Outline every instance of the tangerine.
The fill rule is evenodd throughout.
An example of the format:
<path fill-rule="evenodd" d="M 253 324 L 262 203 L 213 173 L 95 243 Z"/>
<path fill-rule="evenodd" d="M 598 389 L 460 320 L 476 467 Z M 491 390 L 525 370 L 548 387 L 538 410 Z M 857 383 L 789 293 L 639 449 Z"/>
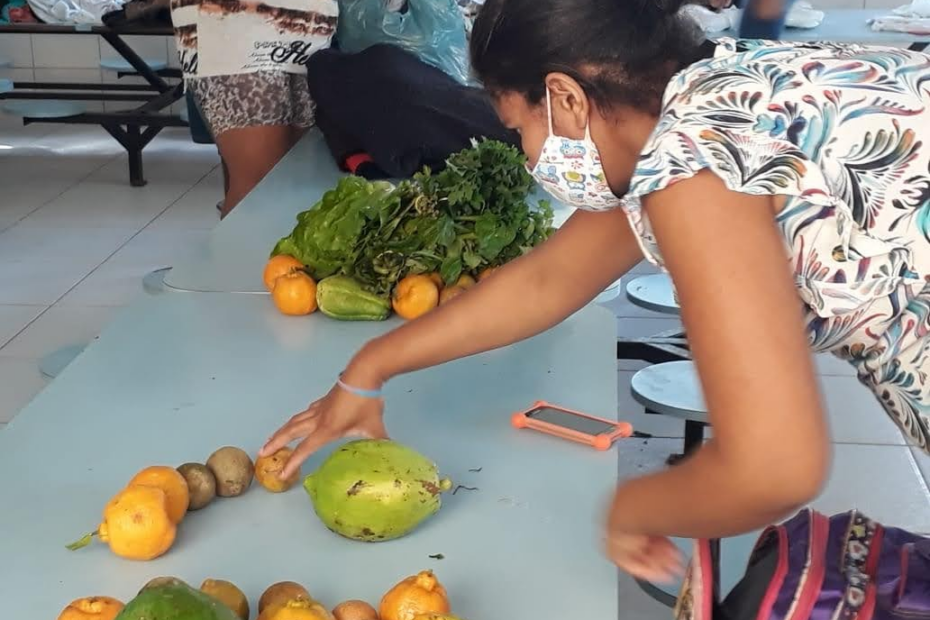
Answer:
<path fill-rule="evenodd" d="M 272 292 L 272 298 L 275 305 L 281 313 L 292 316 L 307 315 L 317 310 L 317 288 L 316 283 L 309 275 L 302 271 L 293 271 L 293 272 L 280 276 L 275 282 Z"/>
<path fill-rule="evenodd" d="M 80 598 L 73 601 L 60 613 L 57 620 L 114 620 L 125 605 L 120 601 L 111 597 L 101 596 L 88 597 Z"/>
<path fill-rule="evenodd" d="M 396 285 L 392 302 L 395 312 L 404 319 L 411 320 L 422 316 L 439 305 L 439 289 L 431 278 L 426 275 L 412 275 L 404 278 Z"/>
<path fill-rule="evenodd" d="M 167 500 L 167 507 L 169 515 L 174 523 L 180 523 L 187 512 L 190 502 L 190 492 L 186 478 L 175 468 L 164 466 L 151 466 L 140 471 L 131 479 L 128 486 L 134 486 L 138 485 L 158 488 L 165 492 Z"/>
<path fill-rule="evenodd" d="M 393 587 L 381 600 L 379 612 L 381 620 L 413 620 L 418 616 L 431 613 L 448 614 L 451 610 L 446 592 L 431 570 L 427 570 L 405 579 Z"/>
<path fill-rule="evenodd" d="M 299 260 L 291 256 L 282 254 L 272 257 L 267 263 L 264 269 L 263 276 L 263 281 L 266 288 L 269 292 L 273 290 L 277 279 L 282 276 L 303 268 L 304 266 Z"/>

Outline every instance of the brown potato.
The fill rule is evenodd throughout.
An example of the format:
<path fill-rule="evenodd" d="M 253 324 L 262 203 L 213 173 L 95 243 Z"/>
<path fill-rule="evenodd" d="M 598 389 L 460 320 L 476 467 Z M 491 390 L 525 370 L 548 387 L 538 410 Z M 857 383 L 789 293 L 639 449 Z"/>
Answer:
<path fill-rule="evenodd" d="M 273 584 L 267 588 L 260 598 L 258 610 L 260 614 L 267 608 L 273 605 L 281 603 L 285 603 L 290 600 L 311 600 L 309 592 L 302 586 L 295 582 L 285 581 Z"/>
<path fill-rule="evenodd" d="M 209 468 L 202 464 L 196 463 L 186 463 L 177 468 L 179 472 L 186 479 L 190 494 L 190 502 L 187 510 L 198 510 L 206 506 L 213 500 L 216 495 L 216 479 L 213 473 Z"/>
<path fill-rule="evenodd" d="M 251 484 L 254 472 L 253 462 L 247 453 L 237 447 L 223 447 L 212 454 L 206 464 L 215 476 L 217 493 L 221 497 L 234 497 L 243 494 Z"/>

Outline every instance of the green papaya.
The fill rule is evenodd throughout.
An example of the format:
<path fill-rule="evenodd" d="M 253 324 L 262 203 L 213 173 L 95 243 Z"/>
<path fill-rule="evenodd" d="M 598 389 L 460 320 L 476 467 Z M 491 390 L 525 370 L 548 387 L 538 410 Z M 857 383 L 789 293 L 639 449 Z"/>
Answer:
<path fill-rule="evenodd" d="M 335 275 L 321 280 L 317 286 L 317 303 L 319 308 L 325 315 L 339 320 L 352 321 L 378 321 L 387 319 L 391 311 L 391 304 L 389 299 L 375 294 L 363 288 L 361 284 L 350 277 L 343 275 Z"/>
<path fill-rule="evenodd" d="M 441 508 L 441 493 L 452 488 L 448 479 L 440 480 L 436 466 L 428 459 L 410 448 L 389 440 L 359 440 L 345 444 L 330 455 L 315 472 L 305 477 L 304 486 L 312 501 L 316 514 L 331 531 L 350 539 L 368 542 L 379 542 L 399 538 L 409 533 Z"/>
<path fill-rule="evenodd" d="M 147 587 L 123 608 L 114 620 L 240 620 L 234 612 L 215 599 L 182 583 Z"/>

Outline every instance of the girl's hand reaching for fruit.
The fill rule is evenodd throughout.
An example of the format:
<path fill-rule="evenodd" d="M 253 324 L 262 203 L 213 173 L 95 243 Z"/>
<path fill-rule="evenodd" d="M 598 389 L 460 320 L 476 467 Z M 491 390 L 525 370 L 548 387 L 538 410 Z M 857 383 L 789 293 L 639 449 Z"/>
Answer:
<path fill-rule="evenodd" d="M 610 560 L 623 570 L 635 578 L 651 582 L 669 583 L 682 574 L 684 570 L 681 553 L 671 540 L 665 537 L 627 534 L 609 528 L 607 533 L 606 552 Z"/>
<path fill-rule="evenodd" d="M 320 448 L 331 442 L 347 436 L 370 438 L 388 438 L 383 421 L 383 401 L 379 398 L 374 398 L 357 395 L 337 385 L 323 398 L 311 404 L 306 410 L 295 415 L 268 440 L 260 451 L 259 456 L 269 455 L 296 440 L 300 442 L 279 475 L 280 479 L 286 479 L 299 469 L 302 463 Z"/>

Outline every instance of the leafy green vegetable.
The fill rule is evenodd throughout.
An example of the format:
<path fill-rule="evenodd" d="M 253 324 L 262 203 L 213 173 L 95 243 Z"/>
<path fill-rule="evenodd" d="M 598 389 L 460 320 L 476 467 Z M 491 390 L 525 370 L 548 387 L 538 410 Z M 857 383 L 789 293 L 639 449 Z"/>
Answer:
<path fill-rule="evenodd" d="M 428 168 L 396 187 L 386 182 L 372 183 L 356 177 L 345 177 L 312 208 L 298 215 L 298 223 L 290 235 L 279 241 L 272 254 L 289 254 L 301 260 L 317 280 L 340 272 L 353 277 L 378 294 L 388 294 L 399 279 L 409 274 L 438 271 L 446 284 L 455 282 L 463 272 L 475 273 L 487 267 L 498 266 L 519 257 L 546 239 L 552 231 L 552 211 L 546 200 L 531 208 L 526 199 L 535 184 L 525 168 L 525 157 L 513 147 L 487 139 L 449 158 L 445 169 L 434 176 Z"/>

